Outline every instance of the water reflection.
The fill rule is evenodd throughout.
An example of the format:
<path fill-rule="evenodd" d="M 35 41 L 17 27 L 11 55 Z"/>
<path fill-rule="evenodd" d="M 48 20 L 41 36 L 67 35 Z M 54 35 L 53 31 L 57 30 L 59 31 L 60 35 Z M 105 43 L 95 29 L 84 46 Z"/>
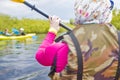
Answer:
<path fill-rule="evenodd" d="M 49 71 L 49 68 L 47 67 L 45 67 L 37 63 L 34 57 L 35 55 L 35 53 L 39 45 L 41 40 L 43 39 L 40 34 L 40 37 L 38 40 L 33 40 L 29 39 L 25 40 L 12 40 L 0 41 L 0 80 L 50 80 L 48 76 L 47 75 Z"/>

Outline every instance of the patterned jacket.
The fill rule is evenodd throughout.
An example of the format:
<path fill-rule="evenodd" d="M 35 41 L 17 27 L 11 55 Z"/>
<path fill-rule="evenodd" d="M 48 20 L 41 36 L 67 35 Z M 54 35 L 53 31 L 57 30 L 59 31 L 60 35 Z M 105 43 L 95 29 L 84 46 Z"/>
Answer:
<path fill-rule="evenodd" d="M 117 30 L 112 25 L 108 24 L 87 24 L 85 25 L 78 25 L 73 31 L 76 37 L 79 42 L 80 47 L 81 47 L 83 58 L 83 68 L 84 66 L 83 75 L 83 80 L 114 80 L 114 77 L 116 72 L 118 61 L 118 49 L 117 34 Z M 77 56 L 75 48 L 73 43 L 68 35 L 65 35 L 64 37 L 64 41 L 67 42 L 68 45 L 70 49 L 68 65 L 66 69 L 63 73 L 63 80 L 64 80 L 64 74 L 65 75 L 74 75 L 70 78 L 73 78 L 73 76 L 77 76 L 75 75 L 78 69 L 77 60 Z M 70 79 L 71 80 L 76 80 L 76 77 L 74 77 L 74 79 Z M 69 80 L 69 79 L 65 79 L 65 80 Z"/>

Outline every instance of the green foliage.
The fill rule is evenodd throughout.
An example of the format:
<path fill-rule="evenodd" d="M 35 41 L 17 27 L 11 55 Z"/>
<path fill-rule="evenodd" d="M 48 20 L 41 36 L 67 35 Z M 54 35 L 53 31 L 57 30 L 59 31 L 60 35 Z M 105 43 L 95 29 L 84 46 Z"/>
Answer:
<path fill-rule="evenodd" d="M 74 23 L 74 19 L 71 18 L 69 21 L 69 22 L 72 26 Z"/>
<path fill-rule="evenodd" d="M 119 10 L 114 10 L 113 12 L 113 16 L 111 24 L 112 23 L 119 31 L 120 29 L 120 11 Z"/>
<path fill-rule="evenodd" d="M 0 31 L 4 31 L 6 27 L 7 28 L 8 28 L 10 32 L 12 29 L 13 28 L 20 29 L 21 27 L 24 28 L 26 33 L 44 33 L 48 32 L 49 26 L 50 24 L 48 20 L 36 19 L 29 19 L 25 18 L 19 19 L 13 17 L 7 16 L 9 15 L 0 14 Z M 71 27 L 73 27 L 73 25 L 66 23 L 68 24 L 64 23 L 67 25 Z M 65 29 L 61 28 L 60 31 L 61 32 L 65 31 Z"/>
<path fill-rule="evenodd" d="M 4 31 L 6 27 L 7 28 L 11 31 L 13 27 L 14 28 L 18 29 L 22 27 L 23 28 L 24 28 L 26 33 L 46 33 L 48 30 L 50 24 L 48 20 L 36 19 L 29 19 L 25 18 L 19 19 L 13 17 L 7 16 L 9 15 L 0 14 L 0 31 Z M 114 10 L 113 13 L 113 18 L 111 23 L 118 29 L 120 30 L 120 11 L 116 10 Z M 72 19 L 70 19 L 70 23 L 63 23 L 66 24 L 67 26 L 71 26 L 69 27 L 74 28 L 74 27 L 73 23 L 74 25 L 74 20 Z M 61 32 L 65 31 L 65 29 L 61 28 L 60 31 Z"/>
<path fill-rule="evenodd" d="M 6 27 L 7 28 L 10 30 L 12 30 L 12 28 L 20 29 L 21 27 L 25 29 L 25 32 L 30 33 L 34 32 L 35 33 L 46 33 L 48 31 L 49 25 L 49 21 L 48 20 L 34 19 L 30 19 L 24 18 L 22 19 L 12 18 L 7 15 L 0 14 L 0 31 L 4 31 Z"/>

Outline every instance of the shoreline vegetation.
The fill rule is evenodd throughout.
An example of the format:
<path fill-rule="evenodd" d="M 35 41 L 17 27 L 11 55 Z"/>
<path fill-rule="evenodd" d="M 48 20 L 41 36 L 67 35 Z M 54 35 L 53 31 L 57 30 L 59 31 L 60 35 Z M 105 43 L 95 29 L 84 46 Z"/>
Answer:
<path fill-rule="evenodd" d="M 44 19 L 30 19 L 26 18 L 18 19 L 14 17 L 10 17 L 10 16 L 4 14 L 0 14 L 0 31 L 4 31 L 6 27 L 7 29 L 8 27 L 9 31 L 13 30 L 11 29 L 14 28 L 18 29 L 22 27 L 23 28 L 24 28 L 26 33 L 34 33 L 38 34 L 43 33 L 47 33 L 49 26 L 49 21 Z M 120 11 L 118 11 L 114 10 L 113 13 L 113 18 L 111 23 L 119 30 L 120 30 Z M 64 24 L 72 28 L 74 28 L 74 24 L 73 26 L 74 22 L 74 19 L 70 19 L 68 23 L 66 22 L 64 22 Z M 66 31 L 66 30 L 62 28 L 61 27 L 60 32 L 62 32 Z"/>

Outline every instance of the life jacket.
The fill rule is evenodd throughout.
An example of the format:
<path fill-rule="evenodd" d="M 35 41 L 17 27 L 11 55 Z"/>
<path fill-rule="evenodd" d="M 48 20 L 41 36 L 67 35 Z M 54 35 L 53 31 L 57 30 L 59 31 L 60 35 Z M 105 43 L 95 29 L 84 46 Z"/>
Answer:
<path fill-rule="evenodd" d="M 69 58 L 68 65 L 71 65 L 68 70 L 75 71 L 77 70 L 77 80 L 82 80 L 82 78 L 87 78 L 84 76 L 88 75 L 86 76 L 94 77 L 94 80 L 99 80 L 96 78 L 100 77 L 101 80 L 105 80 L 106 78 L 106 75 L 110 75 L 108 76 L 107 77 L 109 77 L 113 80 L 114 80 L 115 73 L 117 73 L 119 72 L 116 72 L 118 63 L 119 49 L 117 35 L 117 30 L 110 24 L 87 24 L 83 25 L 78 25 L 73 31 L 68 33 L 63 36 L 62 36 L 55 41 L 58 41 L 62 38 L 63 41 L 67 42 L 68 45 L 71 52 L 70 53 L 68 58 Z M 76 45 L 75 41 L 73 41 L 71 36 L 70 35 L 72 32 L 75 39 L 76 37 L 77 43 L 77 47 L 76 47 L 75 43 Z M 80 48 L 80 50 L 79 54 L 76 49 L 76 48 Z M 79 62 L 80 59 L 83 62 Z M 78 68 L 81 66 L 83 68 Z M 73 58 L 70 57 L 72 55 Z M 78 77 L 81 76 L 82 74 L 82 77 Z M 119 80 L 117 79 L 115 79 L 115 80 Z M 81 56 L 82 54 L 82 58 Z"/>

